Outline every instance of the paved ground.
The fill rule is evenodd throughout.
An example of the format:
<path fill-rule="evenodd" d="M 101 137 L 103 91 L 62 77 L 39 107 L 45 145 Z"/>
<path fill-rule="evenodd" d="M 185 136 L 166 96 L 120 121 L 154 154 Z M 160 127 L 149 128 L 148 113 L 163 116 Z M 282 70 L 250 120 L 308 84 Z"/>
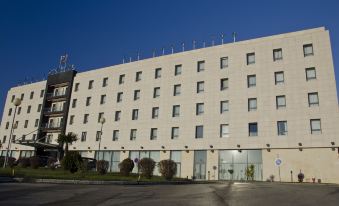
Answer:
<path fill-rule="evenodd" d="M 260 206 L 271 205 L 277 206 L 284 205 L 323 205 L 339 205 L 339 186 L 331 185 L 316 185 L 308 184 L 298 185 L 271 183 L 262 183 L 208 184 L 186 185 L 164 185 L 142 186 L 95 185 L 82 185 L 40 184 L 12 183 L 2 183 L 0 186 L 0 205 L 83 205 L 150 205 L 155 206 L 159 205 L 163 206 L 172 205 L 192 205 L 196 206 L 203 205 L 256 205 Z"/>

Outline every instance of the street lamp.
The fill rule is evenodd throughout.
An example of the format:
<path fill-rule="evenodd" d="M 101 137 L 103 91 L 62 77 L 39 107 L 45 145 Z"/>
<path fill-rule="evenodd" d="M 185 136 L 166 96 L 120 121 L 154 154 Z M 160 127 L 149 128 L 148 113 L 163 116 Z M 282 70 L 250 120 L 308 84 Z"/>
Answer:
<path fill-rule="evenodd" d="M 17 108 L 21 103 L 21 99 L 17 98 L 15 98 L 13 102 L 13 103 L 15 107 L 15 109 L 12 122 L 11 129 L 10 133 L 9 140 L 6 152 L 5 160 L 3 166 L 3 168 L 5 168 L 7 164 L 9 153 L 10 147 L 11 149 L 11 144 L 12 140 L 13 132 L 15 126 L 14 124 Z"/>
<path fill-rule="evenodd" d="M 100 149 L 101 143 L 102 133 L 103 125 L 105 122 L 105 118 L 103 117 L 98 121 L 101 123 L 101 127 L 99 141 L 98 155 L 98 159 L 99 159 Z"/>

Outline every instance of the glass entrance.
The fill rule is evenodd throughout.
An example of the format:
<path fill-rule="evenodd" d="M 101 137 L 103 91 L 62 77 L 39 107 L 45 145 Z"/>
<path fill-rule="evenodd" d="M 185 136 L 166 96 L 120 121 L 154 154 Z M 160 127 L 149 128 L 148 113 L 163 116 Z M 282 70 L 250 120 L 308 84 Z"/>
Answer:
<path fill-rule="evenodd" d="M 205 151 L 194 151 L 194 176 L 196 179 L 200 179 L 202 180 L 206 179 L 206 166 L 207 152 Z"/>

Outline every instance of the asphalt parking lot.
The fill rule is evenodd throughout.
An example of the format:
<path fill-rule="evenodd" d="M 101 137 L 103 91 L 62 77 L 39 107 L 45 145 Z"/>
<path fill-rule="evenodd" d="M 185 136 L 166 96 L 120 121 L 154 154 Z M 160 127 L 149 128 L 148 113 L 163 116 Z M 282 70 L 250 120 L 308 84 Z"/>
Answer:
<path fill-rule="evenodd" d="M 4 183 L 0 184 L 0 205 L 83 205 L 98 205 L 102 206 L 109 205 L 150 205 L 154 206 L 159 205 L 163 206 L 170 205 L 192 205 L 196 206 L 203 205 L 258 205 L 262 206 L 269 205 L 273 205 L 277 206 L 282 205 L 337 205 L 339 204 L 339 185 L 298 184 L 292 184 L 266 183 L 236 183 L 232 184 L 228 183 L 208 184 L 180 185 L 149 185 L 145 186 L 101 185 L 78 185 L 44 184 L 12 183 Z"/>

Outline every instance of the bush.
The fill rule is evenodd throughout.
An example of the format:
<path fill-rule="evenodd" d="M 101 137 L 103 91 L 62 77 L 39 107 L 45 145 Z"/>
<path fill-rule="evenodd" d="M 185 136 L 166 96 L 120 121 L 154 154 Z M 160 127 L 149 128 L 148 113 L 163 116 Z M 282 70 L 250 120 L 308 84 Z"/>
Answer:
<path fill-rule="evenodd" d="M 159 171 L 164 178 L 168 180 L 171 180 L 176 173 L 177 171 L 177 167 L 176 163 L 172 160 L 168 159 L 169 160 L 163 160 L 159 162 Z"/>
<path fill-rule="evenodd" d="M 129 175 L 132 171 L 134 167 L 134 163 L 133 160 L 129 159 L 131 158 L 127 158 L 125 159 L 120 163 L 119 164 L 120 173 L 124 176 L 129 176 Z"/>
<path fill-rule="evenodd" d="M 298 182 L 301 183 L 302 183 L 304 179 L 304 175 L 300 170 L 300 172 L 297 177 L 298 177 Z"/>
<path fill-rule="evenodd" d="M 56 167 L 55 162 L 56 164 L 57 160 L 55 157 L 49 157 L 47 161 L 47 167 L 51 169 L 55 169 Z"/>
<path fill-rule="evenodd" d="M 138 164 L 142 175 L 147 178 L 149 179 L 153 176 L 153 172 L 155 167 L 155 163 L 153 159 L 149 158 L 144 158 L 140 160 Z"/>
<path fill-rule="evenodd" d="M 35 169 L 39 168 L 40 164 L 40 158 L 36 156 L 33 156 L 29 158 L 30 162 L 30 164 L 31 168 Z"/>
<path fill-rule="evenodd" d="M 8 166 L 12 167 L 15 166 L 16 159 L 12 157 L 8 157 L 7 163 L 7 167 Z M 1 156 L 0 159 L 0 167 L 2 167 L 4 163 L 5 159 L 5 156 Z"/>
<path fill-rule="evenodd" d="M 26 157 L 22 157 L 18 159 L 18 166 L 24 168 L 26 168 L 30 166 L 30 159 Z"/>
<path fill-rule="evenodd" d="M 98 162 L 97 160 L 96 169 L 97 167 L 97 172 L 102 175 L 106 174 L 108 170 L 109 164 L 109 162 L 104 160 L 99 160 Z"/>
<path fill-rule="evenodd" d="M 72 173 L 74 173 L 78 171 L 78 169 L 82 168 L 82 160 L 81 156 L 78 152 L 74 151 L 69 151 L 65 156 L 62 161 L 61 164 L 64 170 L 68 170 Z"/>

